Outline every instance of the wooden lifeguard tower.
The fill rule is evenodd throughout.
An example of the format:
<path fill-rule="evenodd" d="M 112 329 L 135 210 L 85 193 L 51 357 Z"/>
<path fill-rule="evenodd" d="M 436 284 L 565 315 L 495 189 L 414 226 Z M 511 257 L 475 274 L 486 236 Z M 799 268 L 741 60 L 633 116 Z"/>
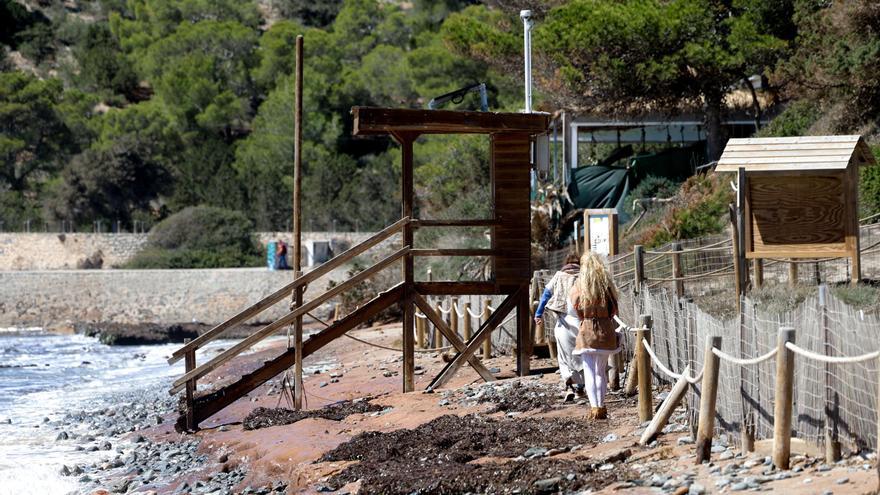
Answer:
<path fill-rule="evenodd" d="M 305 358 L 393 304 L 400 304 L 403 311 L 403 391 L 414 390 L 414 328 L 415 307 L 419 308 L 455 348 L 457 354 L 430 383 L 429 388 L 441 387 L 467 362 L 485 381 L 495 378 L 474 354 L 481 344 L 512 310 L 517 311 L 517 368 L 520 375 L 528 374 L 532 345 L 528 291 L 532 274 L 530 260 L 530 193 L 531 143 L 535 136 L 547 132 L 550 117 L 545 114 L 475 112 L 353 107 L 353 135 L 390 135 L 402 148 L 401 215 L 400 220 L 321 266 L 300 276 L 264 299 L 245 309 L 174 352 L 169 362 L 186 359 L 186 373 L 172 384 L 171 394 L 186 390 L 186 413 L 181 419 L 182 426 L 191 431 L 198 428 L 198 424 L 295 364 L 297 354 Z M 434 220 L 414 218 L 413 143 L 419 136 L 428 134 L 484 134 L 490 138 L 491 160 L 490 188 L 493 200 L 493 214 L 486 219 Z M 255 371 L 212 393 L 196 398 L 196 381 L 261 340 L 294 323 L 329 300 L 379 272 L 395 266 L 400 270 L 400 281 L 358 309 L 284 352 Z M 256 316 L 277 303 L 295 298 L 302 288 L 398 233 L 402 241 L 399 249 L 356 275 L 308 301 L 293 305 L 285 316 L 267 325 L 207 362 L 196 367 L 195 351 L 227 330 Z M 467 342 L 463 341 L 428 303 L 424 297 L 434 295 L 473 295 L 505 295 L 504 300 Z M 424 256 L 491 256 L 492 278 L 488 281 L 418 281 L 414 275 L 414 258 Z M 490 233 L 490 247 L 486 249 L 418 249 L 413 247 L 414 230 L 435 227 L 486 227 Z"/>
<path fill-rule="evenodd" d="M 859 166 L 876 164 L 873 155 L 859 134 L 842 136 L 815 136 L 772 138 L 729 139 L 715 171 L 738 173 L 738 202 L 743 220 L 741 224 L 742 250 L 745 258 L 757 260 L 756 268 L 764 258 L 813 259 L 835 257 L 851 258 L 851 280 L 854 285 L 860 280 L 858 197 Z"/>

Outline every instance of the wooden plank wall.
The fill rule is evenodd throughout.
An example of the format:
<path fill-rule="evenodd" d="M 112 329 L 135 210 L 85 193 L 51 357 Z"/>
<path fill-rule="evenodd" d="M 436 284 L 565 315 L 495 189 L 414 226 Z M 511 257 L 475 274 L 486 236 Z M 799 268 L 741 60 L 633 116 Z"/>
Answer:
<path fill-rule="evenodd" d="M 748 253 L 749 257 L 816 257 L 849 255 L 847 238 L 850 228 L 850 207 L 847 202 L 850 186 L 842 172 L 837 174 L 788 176 L 750 176 L 748 184 L 749 210 L 751 222 L 750 228 L 752 252 Z"/>
<path fill-rule="evenodd" d="M 492 135 L 491 156 L 491 170 L 494 188 L 493 193 L 495 212 L 495 218 L 500 224 L 494 228 L 494 243 L 493 248 L 497 250 L 494 269 L 496 283 L 501 293 L 511 293 L 523 285 L 527 285 L 531 278 L 530 249 L 530 135 L 526 133 L 500 133 Z"/>

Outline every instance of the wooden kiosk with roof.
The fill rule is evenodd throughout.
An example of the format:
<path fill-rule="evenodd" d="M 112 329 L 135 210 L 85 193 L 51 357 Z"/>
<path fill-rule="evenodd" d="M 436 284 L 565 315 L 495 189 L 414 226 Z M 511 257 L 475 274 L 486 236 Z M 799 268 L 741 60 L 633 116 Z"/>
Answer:
<path fill-rule="evenodd" d="M 766 258 L 815 259 L 833 257 L 848 257 L 852 261 L 851 280 L 855 285 L 860 279 L 858 200 L 859 166 L 876 164 L 870 150 L 859 135 L 841 136 L 811 136 L 801 137 L 730 139 L 716 167 L 716 172 L 735 172 L 739 174 L 738 201 L 742 220 L 742 251 L 745 258 L 760 260 Z"/>
<path fill-rule="evenodd" d="M 486 381 L 496 379 L 475 354 L 481 344 L 511 311 L 516 311 L 517 333 L 517 368 L 520 375 L 528 374 L 532 345 L 528 291 L 532 274 L 530 259 L 530 193 L 531 143 L 535 136 L 547 132 L 550 117 L 546 114 L 474 112 L 356 107 L 352 109 L 354 136 L 390 135 L 402 148 L 401 218 L 393 224 L 312 271 L 297 275 L 293 281 L 177 350 L 168 361 L 186 360 L 186 373 L 172 384 L 171 394 L 186 389 L 186 412 L 178 424 L 191 432 L 203 421 L 272 378 L 296 365 L 295 383 L 302 384 L 302 360 L 392 305 L 399 304 L 402 310 L 403 391 L 414 390 L 414 316 L 418 307 L 453 346 L 457 354 L 430 383 L 429 389 L 441 387 L 467 362 Z M 414 218 L 413 142 L 425 134 L 484 134 L 490 138 L 492 215 L 485 219 L 435 220 Z M 212 393 L 196 397 L 196 381 L 261 340 L 288 325 L 296 326 L 297 338 L 294 345 L 256 370 Z M 399 268 L 399 282 L 378 295 L 372 300 L 302 341 L 301 319 L 329 300 L 381 271 Z M 428 303 L 426 295 L 505 295 L 504 300 L 467 342 L 463 341 Z M 414 258 L 423 256 L 490 256 L 493 278 L 487 281 L 418 281 L 414 275 Z M 400 234 L 400 248 L 373 265 L 310 300 L 302 300 L 304 287 L 396 234 Z M 275 304 L 292 300 L 290 312 L 197 367 L 194 352 L 230 328 L 253 318 Z M 413 248 L 414 230 L 437 227 L 486 227 L 490 233 L 490 246 L 486 249 Z M 295 387 L 295 403 L 301 389 Z"/>

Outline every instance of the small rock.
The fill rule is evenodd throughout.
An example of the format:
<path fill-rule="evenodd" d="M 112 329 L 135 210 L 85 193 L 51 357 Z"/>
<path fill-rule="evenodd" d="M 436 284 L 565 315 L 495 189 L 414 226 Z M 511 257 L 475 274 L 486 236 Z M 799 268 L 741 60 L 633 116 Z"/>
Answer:
<path fill-rule="evenodd" d="M 719 456 L 719 460 L 728 460 L 733 458 L 734 456 L 733 452 L 727 451 L 723 451 Z"/>
<path fill-rule="evenodd" d="M 613 442 L 619 439 L 618 435 L 614 433 L 609 433 L 609 434 L 605 436 L 602 440 L 603 443 L 606 443 Z"/>
<path fill-rule="evenodd" d="M 450 401 L 447 399 L 443 399 L 437 404 L 440 406 L 446 406 L 450 404 Z"/>
<path fill-rule="evenodd" d="M 677 439 L 677 445 L 689 445 L 694 443 L 694 440 L 689 436 L 682 436 Z"/>
<path fill-rule="evenodd" d="M 803 480 L 803 484 L 809 484 L 813 482 L 812 478 L 806 478 Z"/>
<path fill-rule="evenodd" d="M 319 387 L 322 388 L 328 386 L 328 383 L 325 381 L 323 381 L 319 383 Z"/>
<path fill-rule="evenodd" d="M 57 441 L 67 440 L 69 439 L 69 435 L 66 431 L 62 431 L 57 435 L 56 440 Z"/>
<path fill-rule="evenodd" d="M 662 487 L 670 478 L 669 476 L 655 474 L 649 479 L 650 486 L 658 487 Z"/>
<path fill-rule="evenodd" d="M 60 475 L 63 476 L 69 476 L 72 474 L 70 470 L 66 465 L 62 465 L 62 467 L 60 470 Z"/>
<path fill-rule="evenodd" d="M 558 487 L 561 480 L 558 476 L 553 478 L 551 478 L 535 481 L 533 485 L 535 489 L 538 493 L 550 493 L 558 491 Z"/>
<path fill-rule="evenodd" d="M 688 491 L 688 495 L 704 495 L 706 491 L 705 487 L 702 485 L 698 483 L 694 483 L 692 484 L 691 484 Z"/>
<path fill-rule="evenodd" d="M 545 448 L 541 447 L 532 447 L 528 449 L 523 453 L 523 457 L 530 458 L 542 457 L 547 454 L 549 450 Z"/>
<path fill-rule="evenodd" d="M 719 453 L 724 452 L 727 450 L 725 446 L 719 445 L 714 445 L 710 448 L 711 453 Z"/>
<path fill-rule="evenodd" d="M 743 482 L 738 482 L 731 485 L 731 491 L 743 491 L 748 489 L 749 488 L 748 484 L 747 484 Z"/>
<path fill-rule="evenodd" d="M 836 484 L 841 485 L 847 484 L 849 481 L 850 480 L 846 477 L 842 477 L 844 478 L 840 478 L 835 481 Z"/>

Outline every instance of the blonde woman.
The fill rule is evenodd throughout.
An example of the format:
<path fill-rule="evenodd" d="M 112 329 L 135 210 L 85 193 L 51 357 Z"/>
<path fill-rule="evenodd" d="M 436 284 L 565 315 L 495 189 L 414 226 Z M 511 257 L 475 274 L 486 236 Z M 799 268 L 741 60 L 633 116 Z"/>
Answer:
<path fill-rule="evenodd" d="M 573 354 L 582 358 L 585 387 L 591 406 L 590 419 L 607 419 L 607 412 L 604 402 L 607 391 L 607 365 L 609 356 L 619 351 L 619 341 L 613 317 L 618 314 L 618 305 L 617 292 L 612 279 L 600 257 L 592 252 L 588 252 L 581 258 L 579 275 L 569 294 L 566 318 L 576 323 L 579 329 Z"/>
<path fill-rule="evenodd" d="M 554 311 L 556 318 L 554 333 L 557 350 L 557 360 L 562 381 L 564 402 L 573 402 L 576 396 L 583 397 L 585 393 L 581 358 L 572 354 L 575 347 L 578 330 L 577 325 L 569 323 L 565 317 L 569 292 L 580 272 L 578 253 L 569 253 L 565 258 L 563 267 L 557 272 L 547 284 L 543 292 L 534 316 L 537 323 L 543 324 L 543 317 L 546 310 Z"/>

